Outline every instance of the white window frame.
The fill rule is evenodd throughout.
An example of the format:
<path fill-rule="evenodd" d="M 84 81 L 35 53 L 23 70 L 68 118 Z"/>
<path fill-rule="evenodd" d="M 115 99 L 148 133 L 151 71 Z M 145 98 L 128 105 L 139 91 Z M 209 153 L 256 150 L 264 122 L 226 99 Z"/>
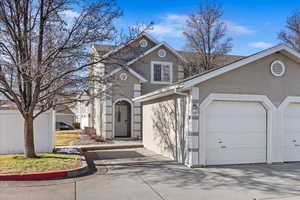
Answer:
<path fill-rule="evenodd" d="M 151 63 L 151 83 L 158 84 L 169 84 L 173 82 L 173 63 L 171 62 L 154 61 L 153 61 Z M 170 80 L 168 81 L 154 81 L 154 65 L 156 64 L 165 65 L 169 65 L 170 69 Z"/>

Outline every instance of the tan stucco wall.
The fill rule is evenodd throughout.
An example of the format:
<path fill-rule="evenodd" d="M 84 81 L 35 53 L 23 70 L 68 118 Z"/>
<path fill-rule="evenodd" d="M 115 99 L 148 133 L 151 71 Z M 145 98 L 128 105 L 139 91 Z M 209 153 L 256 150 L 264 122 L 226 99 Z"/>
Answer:
<path fill-rule="evenodd" d="M 169 62 L 173 63 L 173 75 L 172 73 L 173 78 L 173 82 L 176 82 L 178 79 L 178 66 L 180 62 L 176 56 L 171 52 L 163 47 L 162 47 L 157 49 L 148 55 L 144 57 L 140 60 L 130 66 L 131 68 L 140 74 L 149 81 L 146 81 L 148 82 L 142 84 L 142 95 L 150 92 L 163 87 L 165 87 L 169 84 L 157 84 L 151 83 L 151 61 Z M 167 55 L 163 58 L 162 58 L 158 56 L 158 51 L 161 49 L 165 49 L 167 53 Z"/>
<path fill-rule="evenodd" d="M 137 56 L 142 54 L 148 50 L 152 48 L 156 45 L 155 43 L 149 40 L 145 37 L 143 37 L 133 42 L 129 45 L 126 47 L 125 47 L 118 52 L 109 57 L 111 58 L 109 59 L 104 62 L 106 66 L 105 69 L 105 73 L 108 73 L 115 69 L 120 67 L 123 63 L 124 67 L 126 63 L 137 57 Z M 145 39 L 149 42 L 148 43 L 147 47 L 140 47 L 140 46 L 139 42 L 143 39 Z"/>
<path fill-rule="evenodd" d="M 223 74 L 219 76 L 212 79 L 206 81 L 197 85 L 200 91 L 200 101 L 202 101 L 211 93 L 222 93 L 245 94 L 267 95 L 273 103 L 273 104 L 277 106 L 283 101 L 286 96 L 300 96 L 300 64 L 295 62 L 290 58 L 280 53 L 277 53 L 261 59 L 237 69 Z M 279 59 L 285 63 L 286 71 L 283 77 L 276 77 L 271 74 L 270 65 L 275 59 Z"/>
<path fill-rule="evenodd" d="M 134 94 L 134 84 L 139 84 L 139 80 L 135 77 L 130 74 L 129 72 L 122 71 L 117 73 L 114 76 L 112 91 L 112 98 L 113 102 L 118 99 L 121 98 L 125 98 L 132 99 Z M 127 80 L 120 80 L 120 74 L 125 72 L 128 76 Z"/>
<path fill-rule="evenodd" d="M 143 143 L 146 148 L 155 152 L 163 155 L 169 158 L 176 160 L 180 162 L 184 162 L 186 155 L 185 147 L 186 141 L 186 137 L 183 131 L 182 126 L 184 122 L 183 118 L 182 110 L 180 106 L 181 97 L 173 95 L 169 97 L 161 99 L 159 102 L 155 101 L 149 102 L 143 104 Z M 175 110 L 175 103 L 177 101 L 177 105 Z M 177 117 L 175 120 L 175 113 L 177 113 Z"/>

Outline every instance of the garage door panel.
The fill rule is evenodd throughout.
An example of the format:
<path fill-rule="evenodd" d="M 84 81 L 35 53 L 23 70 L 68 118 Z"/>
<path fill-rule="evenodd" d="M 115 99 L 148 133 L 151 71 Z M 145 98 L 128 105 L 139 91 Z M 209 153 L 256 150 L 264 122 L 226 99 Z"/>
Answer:
<path fill-rule="evenodd" d="M 208 151 L 208 158 L 207 162 L 211 165 L 231 164 L 244 164 L 249 163 L 249 160 L 254 163 L 264 163 L 266 159 L 265 150 L 265 148 L 259 148 L 261 149 L 255 148 L 251 149 L 251 155 L 245 156 L 245 154 L 248 154 L 249 148 L 245 148 L 245 149 L 238 148 L 238 149 L 233 148 L 231 149 L 222 150 L 212 149 L 215 151 Z M 216 156 L 218 157 L 217 161 L 216 159 L 211 159 L 209 158 L 214 158 Z M 231 155 L 229 156 L 224 156 L 224 154 Z"/>
<path fill-rule="evenodd" d="M 214 101 L 208 106 L 206 116 L 206 140 L 207 148 L 206 146 L 207 163 L 208 165 L 229 164 L 256 163 L 266 162 L 266 137 L 267 127 L 266 125 L 267 121 L 266 110 L 260 103 L 254 102 L 241 102 L 219 101 Z"/>
<path fill-rule="evenodd" d="M 285 144 L 285 155 L 284 160 L 287 161 L 300 161 L 300 104 L 292 103 L 286 107 L 284 114 L 284 124 Z"/>
<path fill-rule="evenodd" d="M 229 147 L 242 146 L 264 147 L 266 146 L 266 141 L 265 139 L 261 140 L 261 135 L 265 133 L 258 132 L 260 133 L 253 133 L 253 132 L 238 134 L 237 133 L 231 134 L 221 132 L 219 133 L 208 133 L 212 137 L 208 137 L 207 141 L 207 145 L 210 147 L 217 147 L 221 146 L 226 145 Z"/>

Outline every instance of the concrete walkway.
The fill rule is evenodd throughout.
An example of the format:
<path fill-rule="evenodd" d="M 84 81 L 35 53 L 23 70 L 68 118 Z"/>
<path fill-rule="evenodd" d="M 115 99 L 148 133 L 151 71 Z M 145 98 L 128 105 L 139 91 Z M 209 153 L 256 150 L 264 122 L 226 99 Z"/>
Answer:
<path fill-rule="evenodd" d="M 96 199 L 107 200 L 200 200 L 290 200 L 299 199 L 300 193 L 300 163 L 296 163 L 272 165 L 248 165 L 217 167 L 213 167 L 198 169 L 191 169 L 178 164 L 163 157 L 143 149 L 124 149 L 120 150 L 99 151 L 89 152 L 89 157 L 95 160 L 95 164 L 98 170 L 95 174 L 85 177 L 75 179 L 34 182 L 20 182 L 0 183 L 0 199 L 11 200 L 11 199 L 34 200 L 42 199 L 45 200 L 60 199 L 65 200 L 92 200 Z"/>
<path fill-rule="evenodd" d="M 80 149 L 84 151 L 104 150 L 119 149 L 138 148 L 143 148 L 143 146 L 142 141 L 138 140 L 114 140 L 113 143 L 94 144 L 88 145 L 81 145 L 65 146 L 61 146 L 54 148 L 57 149 L 64 149 L 68 148 L 75 149 Z"/>

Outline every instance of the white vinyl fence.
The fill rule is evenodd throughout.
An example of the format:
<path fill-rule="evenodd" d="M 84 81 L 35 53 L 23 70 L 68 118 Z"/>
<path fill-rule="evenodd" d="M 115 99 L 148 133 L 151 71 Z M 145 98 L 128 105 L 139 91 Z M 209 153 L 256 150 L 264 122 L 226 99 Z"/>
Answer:
<path fill-rule="evenodd" d="M 20 113 L 16 110 L 0 110 L 0 154 L 9 154 L 24 153 L 24 132 L 23 128 L 24 126 L 24 122 L 23 118 Z M 36 151 L 40 153 L 52 152 L 54 146 L 55 126 L 55 111 L 50 111 L 42 114 L 35 119 L 34 124 L 35 148 Z"/>

